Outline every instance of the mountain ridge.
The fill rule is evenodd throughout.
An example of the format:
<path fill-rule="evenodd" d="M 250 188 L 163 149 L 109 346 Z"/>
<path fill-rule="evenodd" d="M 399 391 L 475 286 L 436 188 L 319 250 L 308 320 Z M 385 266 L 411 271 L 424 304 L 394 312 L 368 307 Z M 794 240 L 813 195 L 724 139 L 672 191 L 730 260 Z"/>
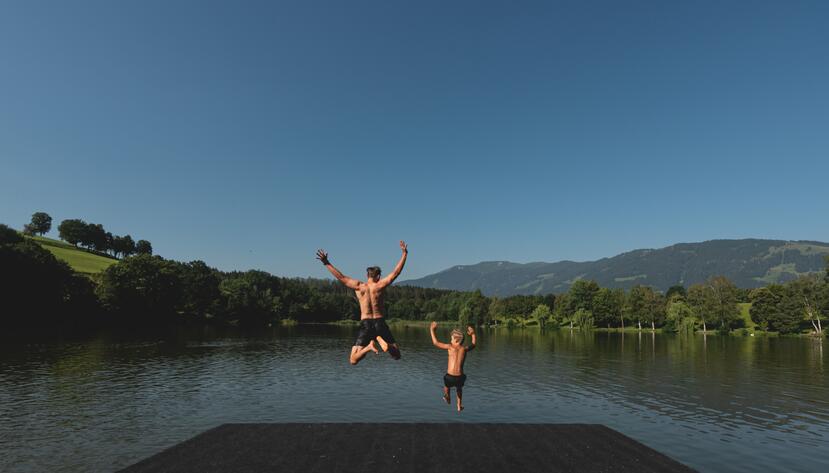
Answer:
<path fill-rule="evenodd" d="M 676 284 L 688 286 L 703 281 L 711 276 L 724 275 L 740 287 L 753 288 L 776 282 L 784 282 L 805 274 L 822 271 L 825 267 L 824 257 L 829 256 L 829 243 L 812 240 L 749 239 L 717 239 L 695 242 L 676 243 L 662 248 L 640 248 L 592 261 L 563 260 L 549 263 L 545 262 L 516 263 L 508 261 L 484 261 L 470 265 L 456 265 L 425 277 L 399 282 L 404 285 L 469 291 L 478 289 L 486 295 L 505 296 L 519 294 L 565 293 L 573 282 L 579 279 L 593 279 L 604 287 L 628 289 L 637 284 L 652 286 L 663 291 Z"/>

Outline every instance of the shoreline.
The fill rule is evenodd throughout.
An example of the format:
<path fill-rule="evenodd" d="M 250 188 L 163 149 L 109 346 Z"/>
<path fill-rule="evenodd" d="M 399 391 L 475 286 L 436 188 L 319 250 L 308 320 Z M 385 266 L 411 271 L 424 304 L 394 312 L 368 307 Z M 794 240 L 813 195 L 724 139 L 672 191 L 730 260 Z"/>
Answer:
<path fill-rule="evenodd" d="M 560 331 L 571 330 L 575 332 L 621 333 L 628 334 L 658 334 L 681 335 L 687 334 L 708 336 L 755 337 L 763 338 L 776 337 L 809 338 L 817 339 L 826 338 L 826 335 L 820 336 L 813 333 L 783 334 L 771 331 L 767 332 L 750 330 L 736 329 L 726 333 L 714 330 L 687 332 L 671 332 L 658 328 L 654 330 L 647 328 L 637 329 L 636 327 L 614 328 L 598 327 L 590 329 L 571 328 L 567 326 L 541 328 L 538 324 L 509 326 L 505 324 L 480 326 L 479 328 L 500 330 L 507 329 L 527 329 L 543 331 Z M 390 326 L 401 327 L 419 327 L 428 328 L 433 321 L 397 319 L 386 319 L 386 323 Z M 348 319 L 338 321 L 290 324 L 293 325 L 315 325 L 358 326 L 361 321 Z M 453 326 L 458 327 L 457 321 L 437 321 L 439 327 Z"/>

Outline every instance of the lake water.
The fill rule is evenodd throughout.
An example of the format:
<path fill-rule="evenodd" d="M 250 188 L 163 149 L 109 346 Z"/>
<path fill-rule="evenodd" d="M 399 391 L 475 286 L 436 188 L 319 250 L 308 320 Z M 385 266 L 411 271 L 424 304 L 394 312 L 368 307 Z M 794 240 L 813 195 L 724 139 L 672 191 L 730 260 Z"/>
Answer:
<path fill-rule="evenodd" d="M 829 471 L 829 383 L 825 366 L 824 339 L 778 338 L 589 333 L 524 329 L 480 331 L 478 349 L 470 354 L 466 365 L 465 411 L 457 413 L 440 399 L 447 354 L 431 346 L 427 328 L 391 327 L 404 351 L 401 361 L 371 355 L 355 368 L 348 364 L 347 355 L 357 328 L 332 326 L 300 326 L 252 334 L 201 329 L 154 337 L 103 336 L 83 341 L 38 343 L 4 342 L 0 350 L 0 471 L 111 471 L 124 467 L 217 425 L 231 422 L 532 422 L 604 424 L 701 471 Z M 447 329 L 438 331 L 446 340 Z"/>

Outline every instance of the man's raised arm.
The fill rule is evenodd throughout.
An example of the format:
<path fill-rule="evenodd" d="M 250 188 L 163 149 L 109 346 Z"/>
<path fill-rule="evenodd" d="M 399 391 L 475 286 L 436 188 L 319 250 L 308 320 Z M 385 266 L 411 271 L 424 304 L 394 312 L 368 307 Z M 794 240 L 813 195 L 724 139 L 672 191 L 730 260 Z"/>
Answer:
<path fill-rule="evenodd" d="M 325 266 L 334 277 L 348 287 L 352 289 L 358 289 L 360 283 L 358 280 L 348 277 L 344 275 L 336 268 L 330 263 L 328 259 L 328 254 L 323 250 L 321 249 L 317 251 L 317 257 Z"/>
<path fill-rule="evenodd" d="M 392 284 L 395 279 L 400 275 L 404 267 L 405 263 L 407 259 L 408 252 L 406 243 L 402 239 L 399 243 L 402 251 L 401 257 L 391 274 L 380 280 L 380 283 L 385 286 Z"/>
<path fill-rule="evenodd" d="M 437 322 L 433 321 L 430 325 L 430 333 L 433 345 L 438 348 L 443 349 L 448 349 L 450 345 L 443 343 L 439 342 L 437 338 L 436 333 Z"/>

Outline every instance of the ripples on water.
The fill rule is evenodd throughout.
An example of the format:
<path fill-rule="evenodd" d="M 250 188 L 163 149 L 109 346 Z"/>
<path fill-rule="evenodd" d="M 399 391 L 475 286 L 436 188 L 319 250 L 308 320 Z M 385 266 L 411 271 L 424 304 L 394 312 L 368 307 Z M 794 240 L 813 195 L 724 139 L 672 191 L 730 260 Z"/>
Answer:
<path fill-rule="evenodd" d="M 275 330 L 254 336 L 204 331 L 140 341 L 111 336 L 80 342 L 3 345 L 0 354 L 0 471 L 111 471 L 130 464 L 217 425 L 230 422 L 540 422 L 605 424 L 702 471 L 826 471 L 829 466 L 829 389 L 824 369 L 823 340 L 794 338 L 678 337 L 669 335 L 582 333 L 566 330 L 541 333 L 537 330 L 483 331 L 478 349 L 467 358 L 466 410 L 459 415 L 440 400 L 446 353 L 431 347 L 427 329 L 392 327 L 403 349 L 403 359 L 395 362 L 386 356 L 370 356 L 355 368 L 348 364 L 347 357 L 356 329 L 330 326 L 308 326 Z"/>

